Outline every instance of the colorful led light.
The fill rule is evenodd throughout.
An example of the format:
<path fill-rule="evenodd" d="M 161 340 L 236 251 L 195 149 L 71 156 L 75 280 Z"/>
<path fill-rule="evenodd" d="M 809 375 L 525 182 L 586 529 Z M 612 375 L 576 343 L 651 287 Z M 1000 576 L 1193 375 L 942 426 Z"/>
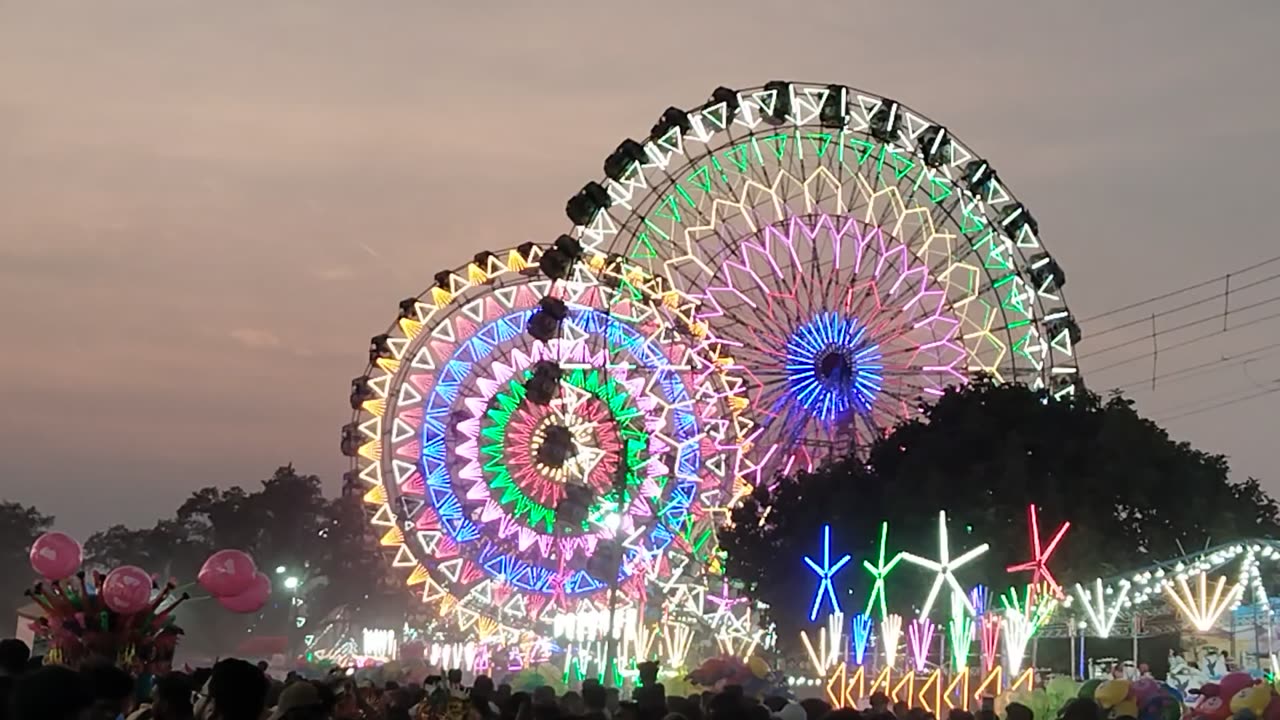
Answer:
<path fill-rule="evenodd" d="M 1062 593 L 1062 589 L 1048 568 L 1048 561 L 1065 535 L 1070 526 L 1070 522 L 1063 522 L 1052 535 L 1048 543 L 1042 546 L 1039 527 L 1037 506 L 1031 503 L 1028 507 L 1028 523 L 1032 558 L 1024 563 L 1009 566 L 1006 571 L 1010 573 L 1032 571 L 1031 587 L 1039 587 L 1042 580 L 1047 583 L 1053 594 L 1060 597 Z"/>
<path fill-rule="evenodd" d="M 896 663 L 899 643 L 901 639 L 903 621 L 902 617 L 896 614 L 887 615 L 881 625 L 881 648 L 887 668 L 892 668 Z"/>
<path fill-rule="evenodd" d="M 928 617 L 943 583 L 949 584 L 953 592 L 963 599 L 969 612 L 974 614 L 974 609 L 961 585 L 955 576 L 955 571 L 983 554 L 989 549 L 989 545 L 984 543 L 963 553 L 955 559 L 951 558 L 949 547 L 946 512 L 939 511 L 939 553 L 937 561 L 909 553 L 902 553 L 902 558 L 910 563 L 934 572 L 936 576 L 920 613 L 920 617 Z"/>
<path fill-rule="evenodd" d="M 873 628 L 873 619 L 867 614 L 856 614 L 852 620 L 851 633 L 854 664 L 860 666 L 864 663 Z"/>
<path fill-rule="evenodd" d="M 974 640 L 975 632 L 974 620 L 970 616 L 964 603 L 953 594 L 951 598 L 951 618 L 948 624 L 948 637 L 951 651 L 953 672 L 957 672 L 967 667 L 969 654 Z"/>
<path fill-rule="evenodd" d="M 798 327 L 786 341 L 785 364 L 790 391 L 800 405 L 806 408 L 820 422 L 838 422 L 852 413 L 868 414 L 882 387 L 883 360 L 880 347 L 867 336 L 867 329 L 855 318 L 832 312 L 822 312 Z"/>
<path fill-rule="evenodd" d="M 731 339 L 737 361 L 759 375 L 760 411 L 768 421 L 749 462 L 767 481 L 777 469 L 787 474 L 851 446 L 862 451 L 881 429 L 913 414 L 919 397 L 982 373 L 1001 381 L 1020 377 L 1059 396 L 1072 394 L 1077 371 L 1071 331 L 1054 321 L 1063 303 L 1053 262 L 1045 252 L 1030 214 L 978 154 L 932 120 L 900 104 L 855 88 L 791 82 L 782 88 L 751 88 L 688 110 L 688 120 L 644 142 L 644 158 L 598 180 L 610 199 L 608 207 L 580 217 L 571 232 L 590 253 L 620 256 L 680 286 L 706 289 L 705 322 Z M 836 432 L 795 400 L 783 357 L 787 338 L 825 312 L 856 319 L 880 348 L 884 369 L 869 420 L 855 412 L 853 425 Z M 873 278 L 882 286 L 875 314 L 847 310 L 859 297 L 845 290 Z M 894 314 L 913 313 L 930 325 L 895 324 Z M 905 331 L 888 341 L 875 329 L 893 325 Z M 876 137 L 884 118 L 892 118 L 891 138 Z M 980 182 L 967 182 L 973 167 L 984 168 Z M 829 120 L 833 107 L 842 118 L 837 130 Z"/>
<path fill-rule="evenodd" d="M 868 560 L 863 560 L 863 566 L 872 576 L 874 580 L 865 613 L 869 616 L 878 599 L 881 623 L 888 616 L 885 581 L 890 572 L 895 568 L 902 558 L 901 552 L 895 554 L 886 563 L 886 554 L 888 522 L 881 522 L 877 560 L 875 566 Z"/>
<path fill-rule="evenodd" d="M 1216 625 L 1222 614 L 1236 602 L 1242 594 L 1243 586 L 1239 583 L 1232 584 L 1225 594 L 1226 577 L 1219 577 L 1213 587 L 1212 594 L 1209 594 L 1206 574 L 1202 571 L 1196 574 L 1197 593 L 1193 594 L 1187 582 L 1186 576 L 1181 574 L 1176 578 L 1177 592 L 1171 586 L 1166 585 L 1166 593 L 1171 601 L 1198 632 L 1208 632 Z"/>
<path fill-rule="evenodd" d="M 1001 616 L 994 612 L 988 612 L 980 617 L 980 649 L 981 659 L 984 671 L 988 673 L 999 669 L 996 665 L 1001 629 L 1003 622 Z"/>
<path fill-rule="evenodd" d="M 820 580 L 811 608 L 809 616 L 810 621 L 816 621 L 825 596 L 831 603 L 831 612 L 840 614 L 840 605 L 833 587 L 832 578 L 852 559 L 848 553 L 832 564 L 831 558 L 830 535 L 831 530 L 829 525 L 824 525 L 823 532 L 823 549 L 822 564 L 820 565 L 807 556 L 803 558 L 808 567 L 818 576 Z"/>
<path fill-rule="evenodd" d="M 542 249 L 524 247 L 489 256 L 442 276 L 436 287 L 402 308 L 400 319 L 377 342 L 378 354 L 358 386 L 354 471 L 369 486 L 364 496 L 383 544 L 395 550 L 392 567 L 405 568 L 408 581 L 439 616 L 455 621 L 458 630 L 508 645 L 564 610 L 603 607 L 612 571 L 586 565 L 602 540 L 622 545 L 618 570 L 621 605 L 635 609 L 650 580 L 664 583 L 672 568 L 697 557 L 684 583 L 705 583 L 700 571 L 705 557 L 714 554 L 714 530 L 741 491 L 739 446 L 752 432 L 746 392 L 719 353 L 715 331 L 696 322 L 696 300 L 632 265 L 609 265 L 586 259 L 555 283 L 527 270 L 538 265 Z M 549 405 L 530 404 L 524 394 L 529 369 L 540 360 L 558 361 L 562 374 Z M 548 296 L 564 301 L 569 311 L 557 337 L 544 344 L 526 332 L 531 318 Z M 585 523 L 561 523 L 558 507 L 569 484 L 589 489 Z M 551 424 L 567 428 L 572 452 L 561 460 L 541 452 Z M 619 467 L 627 475 L 621 487 L 614 487 Z"/>
<path fill-rule="evenodd" d="M 916 672 L 924 672 L 928 664 L 928 659 L 935 633 L 935 625 L 926 617 L 914 618 L 908 626 L 909 649 Z"/>
<path fill-rule="evenodd" d="M 1130 590 L 1130 585 L 1126 580 L 1120 583 L 1120 592 L 1108 603 L 1102 581 L 1099 577 L 1095 582 L 1095 587 L 1092 592 L 1088 591 L 1079 583 L 1075 584 L 1074 588 L 1079 599 L 1085 610 L 1086 615 L 1095 635 L 1101 638 L 1109 637 Z"/>

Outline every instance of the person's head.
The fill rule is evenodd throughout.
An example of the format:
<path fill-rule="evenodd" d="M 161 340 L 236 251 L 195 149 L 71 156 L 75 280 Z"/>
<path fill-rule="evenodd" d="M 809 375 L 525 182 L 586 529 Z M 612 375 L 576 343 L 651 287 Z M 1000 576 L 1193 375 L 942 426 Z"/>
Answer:
<path fill-rule="evenodd" d="M 462 670 L 457 668 L 448 670 L 447 677 L 448 683 L 452 685 L 460 685 L 462 681 Z"/>
<path fill-rule="evenodd" d="M 884 692 L 878 691 L 870 696 L 869 700 L 872 711 L 876 713 L 884 712 L 889 707 L 889 697 Z"/>
<path fill-rule="evenodd" d="M 324 703 L 317 686 L 310 682 L 298 682 L 291 685 L 282 692 L 278 702 L 270 717 L 270 720 L 318 720 L 324 717 L 325 713 Z"/>
<path fill-rule="evenodd" d="M 152 710 L 154 720 L 191 720 L 193 713 L 192 699 L 193 689 L 190 678 L 181 673 L 173 672 L 158 678 L 152 688 Z"/>
<path fill-rule="evenodd" d="M 909 707 L 907 703 L 902 701 L 898 701 L 892 704 L 892 712 L 894 716 L 900 719 L 908 717 Z"/>
<path fill-rule="evenodd" d="M 492 699 L 494 695 L 494 684 L 491 677 L 482 674 L 477 676 L 473 682 L 472 695 L 481 697 L 488 701 Z"/>
<path fill-rule="evenodd" d="M 10 696 L 10 720 L 91 720 L 94 698 L 87 680 L 78 673 L 62 666 L 46 666 L 20 678 L 15 684 Z"/>
<path fill-rule="evenodd" d="M 959 708 L 954 708 L 949 711 L 948 720 L 975 720 L 974 716 L 972 713 Z M 1014 703 L 1009 706 L 1011 711 L 1013 706 L 1013 705 L 1018 703 Z M 1012 714 L 1010 714 L 1008 719 L 1012 720 Z M 1032 720 L 1029 716 L 1026 720 Z"/>
<path fill-rule="evenodd" d="M 607 703 L 607 695 L 604 687 L 597 681 L 593 679 L 590 681 L 584 681 L 582 685 L 582 691 L 581 695 L 585 709 L 588 711 L 600 711 L 606 709 Z"/>
<path fill-rule="evenodd" d="M 22 640 L 14 638 L 7 638 L 0 641 L 0 675 L 16 676 L 22 674 L 27 668 L 27 664 L 31 656 L 30 648 Z"/>
<path fill-rule="evenodd" d="M 532 697 L 532 701 L 535 706 L 546 705 L 556 705 L 556 694 L 553 687 L 547 685 L 543 685 L 536 688 L 533 692 Z M 584 686 L 584 696 L 586 691 Z"/>
<path fill-rule="evenodd" d="M 1063 720 L 1099 720 L 1101 713 L 1100 709 L 1096 702 L 1092 700 L 1083 698 L 1077 698 L 1067 702 L 1059 716 Z"/>
<path fill-rule="evenodd" d="M 1006 708 L 1006 720 L 1034 720 L 1034 712 L 1027 706 L 1021 703 L 1015 702 L 1010 702 Z"/>
<path fill-rule="evenodd" d="M 333 688 L 334 697 L 332 703 L 332 716 L 339 720 L 345 720 L 358 717 L 360 713 L 359 700 L 357 690 L 354 684 L 349 682 L 341 682 Z"/>
<path fill-rule="evenodd" d="M 196 702 L 195 713 L 198 720 L 259 720 L 264 708 L 268 686 L 266 678 L 256 667 L 243 660 L 226 658 L 215 665 Z"/>
<path fill-rule="evenodd" d="M 582 715 L 585 711 L 585 706 L 582 697 L 579 693 L 572 691 L 567 691 L 560 699 L 561 710 L 567 715 L 573 716 Z"/>
<path fill-rule="evenodd" d="M 103 720 L 114 720 L 124 714 L 128 714 L 132 708 L 134 682 L 129 673 L 113 665 L 105 664 L 97 664 L 82 668 L 81 673 L 87 682 L 94 697 L 94 716 Z"/>
<path fill-rule="evenodd" d="M 807 698 L 799 702 L 805 711 L 807 720 L 818 720 L 826 715 L 831 710 L 831 706 L 824 701 L 818 698 Z"/>

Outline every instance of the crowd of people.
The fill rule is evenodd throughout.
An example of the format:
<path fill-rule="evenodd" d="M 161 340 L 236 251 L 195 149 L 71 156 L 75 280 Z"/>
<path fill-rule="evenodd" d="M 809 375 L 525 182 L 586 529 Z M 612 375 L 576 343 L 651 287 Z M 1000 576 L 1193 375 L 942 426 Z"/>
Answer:
<path fill-rule="evenodd" d="M 796 701 L 782 697 L 752 698 L 735 685 L 690 696 L 667 696 L 661 683 L 652 682 L 636 689 L 629 700 L 623 700 L 618 691 L 589 678 L 578 691 L 559 693 L 547 685 L 525 693 L 481 675 L 465 687 L 459 670 L 427 678 L 421 685 L 401 686 L 391 681 L 378 686 L 338 671 L 321 680 L 305 679 L 292 672 L 281 679 L 272 678 L 265 663 L 253 664 L 241 659 L 222 659 L 209 668 L 139 678 L 111 664 L 93 664 L 77 669 L 41 663 L 20 640 L 0 640 L 0 720 L 740 720 L 937 720 L 932 713 L 891 701 L 882 692 L 872 696 L 868 709 L 833 708 L 819 699 Z M 1061 710 L 1058 720 L 1103 720 L 1097 704 L 1089 700 L 1074 700 Z M 975 713 L 952 709 L 946 720 L 999 720 L 990 708 Z M 1004 709 L 1004 720 L 1035 720 L 1028 708 L 1014 702 Z"/>

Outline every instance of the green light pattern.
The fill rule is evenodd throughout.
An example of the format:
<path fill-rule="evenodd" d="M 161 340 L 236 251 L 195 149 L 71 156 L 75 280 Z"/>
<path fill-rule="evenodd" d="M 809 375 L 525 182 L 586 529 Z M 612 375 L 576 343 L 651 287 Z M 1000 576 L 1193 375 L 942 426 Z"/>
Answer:
<path fill-rule="evenodd" d="M 607 406 L 622 445 L 621 455 L 627 470 L 624 488 L 620 496 L 614 489 L 604 493 L 588 510 L 588 516 L 580 529 L 586 533 L 593 521 L 599 521 L 603 515 L 628 504 L 632 489 L 641 483 L 640 472 L 646 461 L 649 437 L 645 431 L 643 414 L 634 404 L 626 387 L 615 378 L 597 369 L 575 368 L 562 377 L 561 381 L 587 393 Z M 513 413 L 526 399 L 525 384 L 532 375 L 532 371 L 526 370 L 495 395 L 485 416 L 480 432 L 482 457 L 486 458 L 482 466 L 484 471 L 491 474 L 489 488 L 496 501 L 508 508 L 514 518 L 527 517 L 526 524 L 536 530 L 552 534 L 556 521 L 555 510 L 530 498 L 514 479 L 507 463 L 506 430 Z"/>

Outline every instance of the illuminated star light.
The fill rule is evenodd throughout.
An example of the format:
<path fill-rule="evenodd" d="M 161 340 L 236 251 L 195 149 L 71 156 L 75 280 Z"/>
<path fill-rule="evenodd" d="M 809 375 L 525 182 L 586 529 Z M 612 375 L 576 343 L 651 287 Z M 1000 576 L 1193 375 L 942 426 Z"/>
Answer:
<path fill-rule="evenodd" d="M 1031 587 L 1038 587 L 1042 579 L 1047 583 L 1056 596 L 1062 597 L 1062 589 L 1048 568 L 1048 562 L 1070 526 L 1070 522 L 1063 522 L 1053 534 L 1047 545 L 1042 545 L 1039 529 L 1038 512 L 1035 504 L 1029 504 L 1028 509 L 1029 530 L 1031 543 L 1032 557 L 1029 561 L 1007 567 L 1009 573 L 1032 571 Z"/>
<path fill-rule="evenodd" d="M 869 616 L 878 598 L 879 601 L 880 615 L 882 624 L 887 615 L 887 603 L 885 595 L 885 580 L 887 576 L 897 565 L 904 555 L 899 551 L 886 563 L 886 550 L 888 523 L 883 521 L 881 525 L 877 564 L 873 565 L 867 560 L 863 560 L 863 567 L 871 574 L 874 579 L 865 614 Z"/>
<path fill-rule="evenodd" d="M 847 553 L 833 565 L 831 564 L 830 541 L 830 525 L 824 525 L 823 548 L 823 561 L 821 566 L 807 556 L 803 558 L 805 562 L 821 579 L 812 604 L 809 618 L 811 622 L 816 620 L 825 595 L 830 600 L 833 612 L 840 612 L 840 606 L 833 587 L 832 578 L 838 572 L 851 560 L 851 556 Z"/>
<path fill-rule="evenodd" d="M 938 560 L 932 560 L 906 552 L 902 553 L 902 558 L 915 565 L 935 572 L 936 576 L 919 616 L 924 617 L 928 616 L 944 582 L 950 585 L 953 592 L 962 598 L 968 611 L 972 614 L 975 610 L 967 595 L 955 576 L 954 571 L 980 556 L 989 549 L 989 544 L 984 543 L 967 551 L 954 559 L 950 556 L 946 514 L 945 510 L 939 512 L 939 553 Z"/>

